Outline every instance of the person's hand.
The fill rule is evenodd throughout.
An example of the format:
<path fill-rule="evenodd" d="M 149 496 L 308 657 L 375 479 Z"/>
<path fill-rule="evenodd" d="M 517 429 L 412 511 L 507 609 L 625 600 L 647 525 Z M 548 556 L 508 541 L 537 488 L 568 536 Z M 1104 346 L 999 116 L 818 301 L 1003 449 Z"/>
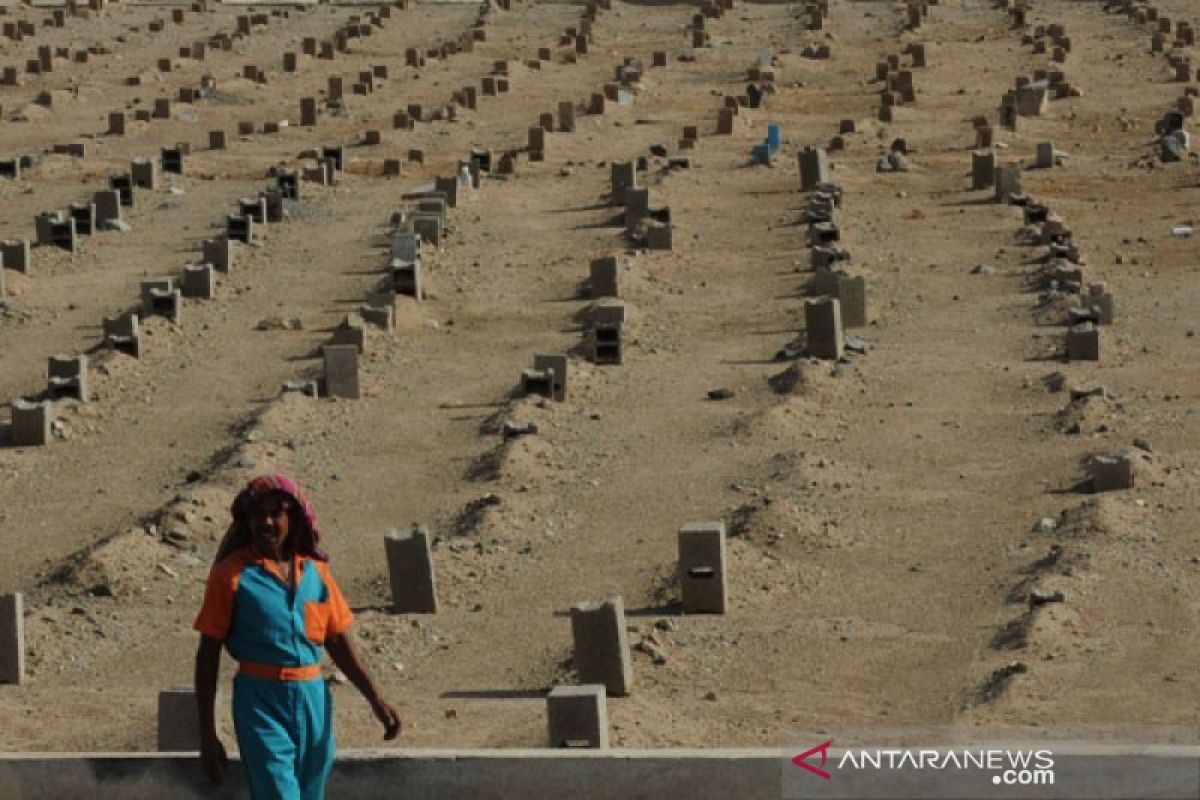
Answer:
<path fill-rule="evenodd" d="M 203 737 L 201 744 L 200 755 L 202 769 L 208 778 L 217 786 L 222 785 L 225 771 L 228 766 L 228 758 L 224 746 L 218 737 Z"/>
<path fill-rule="evenodd" d="M 402 727 L 402 720 L 394 707 L 381 698 L 377 698 L 371 705 L 374 713 L 385 729 L 384 740 L 394 740 L 399 734 Z"/>

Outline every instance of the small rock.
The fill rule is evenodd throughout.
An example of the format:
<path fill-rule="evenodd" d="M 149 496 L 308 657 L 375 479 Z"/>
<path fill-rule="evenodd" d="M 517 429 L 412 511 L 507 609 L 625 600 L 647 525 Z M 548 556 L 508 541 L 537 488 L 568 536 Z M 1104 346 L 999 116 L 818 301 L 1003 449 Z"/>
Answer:
<path fill-rule="evenodd" d="M 678 628 L 678 623 L 673 619 L 666 618 L 656 621 L 655 626 L 657 629 L 667 632 L 675 632 Z"/>
<path fill-rule="evenodd" d="M 285 319 L 281 317 L 269 317 L 261 320 L 256 324 L 256 329 L 260 331 L 279 330 L 287 330 L 294 331 L 303 330 L 303 324 L 301 320 L 296 318 Z"/>
<path fill-rule="evenodd" d="M 1066 375 L 1061 372 L 1054 372 L 1047 376 L 1043 380 L 1048 391 L 1055 393 L 1062 391 L 1065 387 L 1068 379 Z"/>
<path fill-rule="evenodd" d="M 1042 517 L 1035 522 L 1032 529 L 1036 533 L 1046 533 L 1053 532 L 1057 527 L 1057 523 L 1055 519 L 1051 517 Z"/>
<path fill-rule="evenodd" d="M 1072 402 L 1085 399 L 1092 397 L 1097 397 L 1103 399 L 1108 399 L 1108 394 L 1106 388 L 1101 385 L 1094 384 L 1084 386 L 1072 387 L 1070 391 L 1070 398 Z"/>
<path fill-rule="evenodd" d="M 1064 601 L 1064 596 L 1062 592 L 1058 590 L 1050 591 L 1036 589 L 1030 592 L 1029 601 L 1032 606 L 1037 606 Z"/>
<path fill-rule="evenodd" d="M 717 388 L 707 392 L 708 399 L 713 400 L 721 400 L 733 398 L 735 394 L 733 390 L 726 388 Z"/>
<path fill-rule="evenodd" d="M 1151 444 L 1147 439 L 1140 437 L 1136 437 L 1133 441 L 1133 446 L 1147 452 L 1152 452 L 1152 448 Z"/>
<path fill-rule="evenodd" d="M 653 664 L 658 665 L 666 664 L 667 659 L 666 655 L 654 641 L 648 637 L 643 639 L 636 645 L 636 649 L 649 655 Z"/>
<path fill-rule="evenodd" d="M 161 539 L 164 543 L 176 546 L 180 546 L 187 543 L 189 536 L 189 532 L 186 528 L 179 526 L 174 526 L 162 533 Z"/>
<path fill-rule="evenodd" d="M 502 434 L 504 439 L 508 439 L 523 435 L 530 435 L 538 433 L 538 427 L 536 423 L 532 422 L 526 422 L 504 421 L 502 428 Z"/>
<path fill-rule="evenodd" d="M 970 271 L 971 274 L 975 274 L 990 275 L 995 273 L 995 269 L 993 266 L 986 264 L 977 264 Z"/>

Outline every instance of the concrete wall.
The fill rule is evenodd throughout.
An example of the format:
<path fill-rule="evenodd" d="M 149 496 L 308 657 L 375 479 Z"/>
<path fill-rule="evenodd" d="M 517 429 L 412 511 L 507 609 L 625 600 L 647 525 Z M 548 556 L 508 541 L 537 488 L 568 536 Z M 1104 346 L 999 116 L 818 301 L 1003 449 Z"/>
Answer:
<path fill-rule="evenodd" d="M 420 800 L 427 798 L 441 800 L 565 800 L 576 797 L 591 800 L 710 800 L 777 800 L 781 793 L 781 757 L 779 749 L 745 750 L 607 750 L 446 750 L 346 751 L 339 756 L 329 788 L 329 798 Z M 90 798 L 94 800 L 157 800 L 161 798 L 245 798 L 244 781 L 236 764 L 232 765 L 223 791 L 211 788 L 192 754 L 0 754 L 0 799 L 25 800 L 48 798 Z"/>
<path fill-rule="evenodd" d="M 1194 800 L 1200 796 L 1200 747 L 1193 746 L 1045 744 L 1053 751 L 1053 782 L 1044 786 L 997 786 L 994 771 L 922 770 L 839 770 L 842 750 L 829 749 L 831 780 L 822 780 L 783 760 L 780 749 L 562 750 L 547 749 L 346 751 L 339 756 L 329 787 L 330 800 L 635 800 L 777 800 L 788 797 L 809 800 L 861 800 L 865 798 L 921 800 L 1028 800 L 1127 799 Z M 209 786 L 194 754 L 46 754 L 0 753 L 0 800 L 87 798 L 94 800 L 143 800 L 203 798 L 245 798 L 244 780 L 235 762 L 221 791 Z"/>

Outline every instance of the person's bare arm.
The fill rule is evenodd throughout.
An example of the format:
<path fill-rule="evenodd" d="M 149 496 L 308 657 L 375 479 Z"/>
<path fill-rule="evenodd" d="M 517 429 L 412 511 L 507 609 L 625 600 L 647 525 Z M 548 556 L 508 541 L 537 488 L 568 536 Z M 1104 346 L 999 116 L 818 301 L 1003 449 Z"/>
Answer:
<path fill-rule="evenodd" d="M 215 721 L 215 700 L 219 673 L 222 642 L 202 633 L 195 658 L 195 691 L 197 702 L 201 743 L 201 765 L 208 777 L 217 785 L 221 785 L 228 759 L 222 743 L 217 735 Z"/>
<path fill-rule="evenodd" d="M 395 708 L 385 701 L 371 677 L 350 637 L 345 633 L 329 636 L 325 642 L 325 646 L 335 664 L 358 690 L 371 706 L 372 710 L 385 729 L 385 740 L 394 740 L 402 728 L 402 721 Z"/>

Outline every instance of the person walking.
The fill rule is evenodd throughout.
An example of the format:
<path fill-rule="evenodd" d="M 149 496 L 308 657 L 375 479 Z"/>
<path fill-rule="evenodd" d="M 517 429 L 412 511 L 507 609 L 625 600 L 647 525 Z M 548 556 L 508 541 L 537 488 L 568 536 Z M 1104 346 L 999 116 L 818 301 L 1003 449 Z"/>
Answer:
<path fill-rule="evenodd" d="M 335 754 L 331 692 L 321 674 L 322 647 L 367 701 L 391 741 L 403 726 L 397 711 L 381 695 L 348 634 L 353 615 L 330 571 L 328 556 L 320 547 L 316 515 L 303 492 L 287 475 L 277 474 L 256 477 L 232 501 L 232 521 L 217 551 L 194 627 L 200 634 L 195 667 L 195 687 L 200 723 L 202 769 L 215 784 L 222 784 L 228 758 L 215 729 L 214 708 L 222 646 L 238 662 L 232 701 L 235 732 L 251 796 L 255 800 L 322 800 Z"/>

